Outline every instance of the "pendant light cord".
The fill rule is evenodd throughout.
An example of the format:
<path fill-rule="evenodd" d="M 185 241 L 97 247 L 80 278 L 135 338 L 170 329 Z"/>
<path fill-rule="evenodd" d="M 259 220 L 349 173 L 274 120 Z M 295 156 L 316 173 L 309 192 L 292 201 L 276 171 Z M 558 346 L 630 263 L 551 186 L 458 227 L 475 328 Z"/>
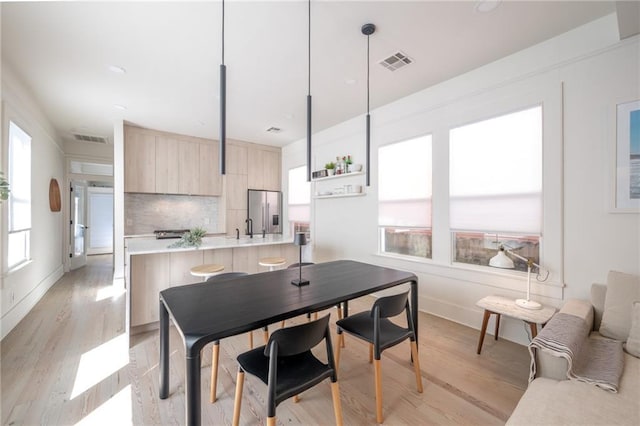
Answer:
<path fill-rule="evenodd" d="M 310 95 L 311 73 L 311 0 L 308 0 L 308 95 Z"/>
<path fill-rule="evenodd" d="M 370 58 L 369 47 L 370 35 L 367 35 L 367 114 L 369 114 L 370 104 L 370 97 L 369 92 L 370 92 L 369 88 L 370 78 L 370 61 L 369 56 Z"/>
<path fill-rule="evenodd" d="M 226 1 L 222 0 L 222 23 L 221 27 L 222 31 L 222 38 L 221 36 L 222 42 L 222 48 L 221 52 L 222 64 L 224 65 L 225 39 L 225 2 Z"/>

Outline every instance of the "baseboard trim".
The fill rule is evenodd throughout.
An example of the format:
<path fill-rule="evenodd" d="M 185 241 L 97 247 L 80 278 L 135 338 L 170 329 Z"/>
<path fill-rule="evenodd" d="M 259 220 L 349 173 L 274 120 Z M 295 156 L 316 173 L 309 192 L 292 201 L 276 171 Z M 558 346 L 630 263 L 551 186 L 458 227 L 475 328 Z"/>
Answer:
<path fill-rule="evenodd" d="M 0 341 L 4 339 L 17 325 L 34 307 L 46 293 L 64 274 L 64 267 L 61 263 L 53 272 L 46 277 L 33 289 L 23 298 L 19 301 L 7 312 L 2 316 L 1 323 L 1 334 Z"/>

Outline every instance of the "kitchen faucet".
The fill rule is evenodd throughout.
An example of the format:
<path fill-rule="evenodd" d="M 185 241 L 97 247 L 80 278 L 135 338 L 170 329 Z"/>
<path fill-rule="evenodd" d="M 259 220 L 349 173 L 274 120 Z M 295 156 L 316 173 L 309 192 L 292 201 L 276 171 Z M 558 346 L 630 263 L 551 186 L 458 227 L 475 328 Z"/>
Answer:
<path fill-rule="evenodd" d="M 239 239 L 239 229 L 237 228 L 235 229 L 236 233 L 236 239 Z"/>
<path fill-rule="evenodd" d="M 250 238 L 253 238 L 253 222 L 251 218 L 247 218 L 249 219 L 246 219 L 245 223 L 248 223 L 247 230 L 248 235 L 249 233 Z"/>

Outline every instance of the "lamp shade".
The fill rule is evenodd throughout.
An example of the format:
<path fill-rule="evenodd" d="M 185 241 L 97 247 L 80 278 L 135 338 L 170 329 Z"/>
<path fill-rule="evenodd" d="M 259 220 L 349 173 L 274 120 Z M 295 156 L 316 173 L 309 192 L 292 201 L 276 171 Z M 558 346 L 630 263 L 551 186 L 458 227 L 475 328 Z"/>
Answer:
<path fill-rule="evenodd" d="M 496 256 L 492 257 L 489 262 L 489 266 L 507 269 L 514 269 L 514 263 L 505 253 L 504 249 L 502 247 L 498 252 Z"/>
<path fill-rule="evenodd" d="M 296 233 L 294 239 L 294 244 L 298 246 L 303 246 L 307 244 L 306 235 L 305 233 L 299 232 L 301 233 Z"/>

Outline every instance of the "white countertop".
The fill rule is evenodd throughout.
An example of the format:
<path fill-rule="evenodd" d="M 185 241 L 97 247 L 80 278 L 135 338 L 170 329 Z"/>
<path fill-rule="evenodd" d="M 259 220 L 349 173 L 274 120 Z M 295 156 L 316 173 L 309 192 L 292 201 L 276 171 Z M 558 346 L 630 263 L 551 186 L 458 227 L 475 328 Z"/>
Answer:
<path fill-rule="evenodd" d="M 168 246 L 179 240 L 177 239 L 162 239 L 158 240 L 153 237 L 125 238 L 125 250 L 128 255 L 149 254 L 201 250 L 219 249 L 282 244 L 293 244 L 293 237 L 276 234 L 268 234 L 264 239 L 260 233 L 252 238 L 243 235 L 239 240 L 234 237 L 203 237 L 202 244 L 198 247 L 186 247 L 168 248 Z"/>

